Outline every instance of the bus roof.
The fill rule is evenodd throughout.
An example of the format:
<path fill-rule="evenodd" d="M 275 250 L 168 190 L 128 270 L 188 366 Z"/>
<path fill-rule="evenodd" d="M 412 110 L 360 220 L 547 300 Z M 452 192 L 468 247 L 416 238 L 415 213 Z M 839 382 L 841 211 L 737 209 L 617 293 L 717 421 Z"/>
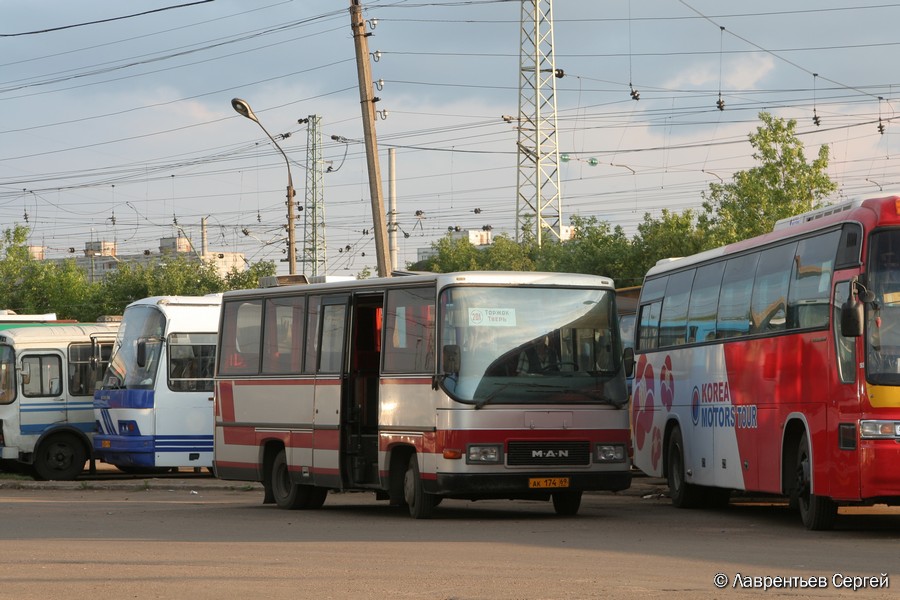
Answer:
<path fill-rule="evenodd" d="M 35 322 L 43 322 L 56 321 L 57 317 L 56 313 L 33 314 L 19 314 L 12 310 L 6 309 L 0 309 L 0 324 L 20 322 L 24 322 L 28 323 Z"/>
<path fill-rule="evenodd" d="M 144 298 L 130 303 L 126 308 L 133 306 L 140 305 L 175 306 L 220 306 L 222 299 L 222 293 L 214 293 L 201 296 L 156 296 Z"/>
<path fill-rule="evenodd" d="M 281 287 L 229 291 L 224 294 L 225 298 L 249 296 L 289 294 L 301 291 L 316 291 L 341 290 L 350 288 L 355 290 L 378 289 L 389 287 L 432 284 L 440 288 L 455 284 L 490 285 L 546 285 L 580 287 L 597 287 L 614 289 L 613 280 L 607 277 L 592 275 L 542 272 L 494 271 L 468 271 L 470 272 L 436 273 L 405 275 L 388 278 L 376 278 L 360 280 L 292 285 Z"/>
<path fill-rule="evenodd" d="M 0 342 L 15 344 L 30 343 L 65 342 L 81 339 L 95 335 L 115 335 L 119 327 L 119 323 L 93 323 L 89 324 L 81 323 L 33 323 L 13 325 L 0 324 Z"/>

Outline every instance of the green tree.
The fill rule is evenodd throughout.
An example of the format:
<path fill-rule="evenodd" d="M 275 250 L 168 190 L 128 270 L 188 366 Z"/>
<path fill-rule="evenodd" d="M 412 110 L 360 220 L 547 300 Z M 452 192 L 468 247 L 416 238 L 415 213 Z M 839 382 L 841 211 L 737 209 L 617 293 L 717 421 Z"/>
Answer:
<path fill-rule="evenodd" d="M 574 239 L 561 243 L 552 243 L 542 245 L 537 263 L 538 270 L 555 272 L 567 272 L 600 275 L 613 278 L 618 285 L 632 285 L 620 281 L 633 279 L 634 275 L 630 273 L 629 262 L 631 243 L 620 226 L 612 227 L 607 221 L 601 221 L 595 216 L 587 217 L 576 215 L 571 218 L 571 223 L 575 230 Z"/>
<path fill-rule="evenodd" d="M 259 280 L 263 277 L 272 276 L 276 274 L 276 267 L 274 261 L 257 261 L 259 262 L 249 264 L 247 269 L 241 270 L 234 268 L 225 276 L 222 289 L 217 291 L 224 291 L 240 289 L 251 289 L 259 287 Z"/>
<path fill-rule="evenodd" d="M 836 184 L 827 175 L 829 147 L 823 144 L 819 149 L 817 158 L 810 163 L 806 160 L 802 143 L 795 137 L 796 121 L 777 118 L 763 111 L 759 116 L 763 124 L 748 138 L 754 150 L 753 158 L 761 164 L 748 170 L 734 173 L 732 182 L 711 184 L 709 191 L 703 194 L 705 213 L 700 215 L 697 226 L 706 234 L 706 248 L 715 247 L 769 232 L 777 220 L 810 210 L 822 204 L 825 198 L 836 190 Z"/>
<path fill-rule="evenodd" d="M 525 271 L 535 271 L 535 256 L 539 251 L 534 243 L 518 243 L 507 235 L 502 234 L 493 238 L 493 242 L 484 248 L 476 249 L 479 269 L 484 270 Z"/>
<path fill-rule="evenodd" d="M 644 274 L 661 259 L 688 256 L 703 250 L 706 242 L 703 232 L 696 227 L 695 213 L 690 209 L 678 214 L 664 209 L 659 219 L 652 219 L 649 213 L 645 213 L 643 222 L 639 226 L 632 243 L 632 260 L 629 266 L 632 274 L 640 274 L 639 278 L 632 276 L 626 283 L 630 285 L 640 285 Z"/>
<path fill-rule="evenodd" d="M 415 265 L 416 269 L 440 273 L 475 270 L 479 269 L 478 249 L 471 244 L 468 239 L 453 238 L 449 234 L 432 243 L 432 249 L 436 252 L 433 256 L 420 262 Z"/>
<path fill-rule="evenodd" d="M 18 224 L 11 228 L 5 229 L 0 240 L 0 309 L 8 309 L 23 312 L 24 306 L 24 300 L 21 287 L 23 282 L 23 270 L 30 260 L 27 247 L 28 228 Z"/>

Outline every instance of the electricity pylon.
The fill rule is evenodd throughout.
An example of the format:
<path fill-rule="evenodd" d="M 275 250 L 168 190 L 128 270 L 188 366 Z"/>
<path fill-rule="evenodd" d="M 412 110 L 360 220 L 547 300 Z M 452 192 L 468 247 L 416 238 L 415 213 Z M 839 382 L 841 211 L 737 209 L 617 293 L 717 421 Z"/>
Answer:
<path fill-rule="evenodd" d="M 518 165 L 517 186 L 516 240 L 521 242 L 523 235 L 532 234 L 539 246 L 547 234 L 558 240 L 562 237 L 561 214 L 562 210 L 559 177 L 559 152 L 557 134 L 556 78 L 563 76 L 563 71 L 555 68 L 552 8 L 552 0 L 521 0 L 521 31 L 517 157 Z"/>
<path fill-rule="evenodd" d="M 310 274 L 314 276 L 326 274 L 327 265 L 324 208 L 323 162 L 321 154 L 322 138 L 319 126 L 321 117 L 316 115 L 309 115 L 308 120 L 307 159 L 306 168 L 306 185 L 304 219 L 303 258 L 302 256 L 303 274 L 307 274 L 307 265 L 310 265 Z"/>

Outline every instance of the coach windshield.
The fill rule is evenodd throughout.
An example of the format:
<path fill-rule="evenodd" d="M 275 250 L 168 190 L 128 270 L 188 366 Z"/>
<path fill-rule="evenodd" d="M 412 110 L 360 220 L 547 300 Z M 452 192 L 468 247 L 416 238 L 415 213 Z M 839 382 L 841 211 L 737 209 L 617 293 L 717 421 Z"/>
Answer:
<path fill-rule="evenodd" d="M 868 252 L 869 256 L 869 269 L 867 281 L 870 291 L 874 293 L 874 301 L 868 306 L 866 331 L 867 335 L 867 377 L 871 383 L 900 385 L 900 230 L 891 229 L 876 232 L 871 235 Z"/>
<path fill-rule="evenodd" d="M 456 400 L 480 407 L 489 404 L 520 403 L 544 404 L 565 403 L 601 403 L 622 404 L 626 398 L 621 345 L 613 291 L 584 288 L 496 287 L 453 287 L 443 290 L 439 301 L 441 326 L 441 381 L 446 392 Z"/>
<path fill-rule="evenodd" d="M 156 308 L 144 305 L 137 305 L 126 309 L 122 327 L 120 327 L 114 352 L 102 384 L 102 389 L 153 389 L 157 375 L 165 327 L 165 316 Z"/>

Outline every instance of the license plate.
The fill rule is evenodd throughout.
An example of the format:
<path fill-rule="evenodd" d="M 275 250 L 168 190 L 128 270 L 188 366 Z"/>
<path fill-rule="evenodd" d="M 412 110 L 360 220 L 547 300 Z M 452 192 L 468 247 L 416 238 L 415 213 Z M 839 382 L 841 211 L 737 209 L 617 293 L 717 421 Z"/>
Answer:
<path fill-rule="evenodd" d="M 558 477 L 554 478 L 529 478 L 529 488 L 536 488 L 540 489 L 547 488 L 565 488 L 569 487 L 569 478 L 565 477 Z"/>
<path fill-rule="evenodd" d="M 111 441 L 107 440 L 101 440 L 101 447 L 104 448 L 110 448 L 111 446 Z"/>

